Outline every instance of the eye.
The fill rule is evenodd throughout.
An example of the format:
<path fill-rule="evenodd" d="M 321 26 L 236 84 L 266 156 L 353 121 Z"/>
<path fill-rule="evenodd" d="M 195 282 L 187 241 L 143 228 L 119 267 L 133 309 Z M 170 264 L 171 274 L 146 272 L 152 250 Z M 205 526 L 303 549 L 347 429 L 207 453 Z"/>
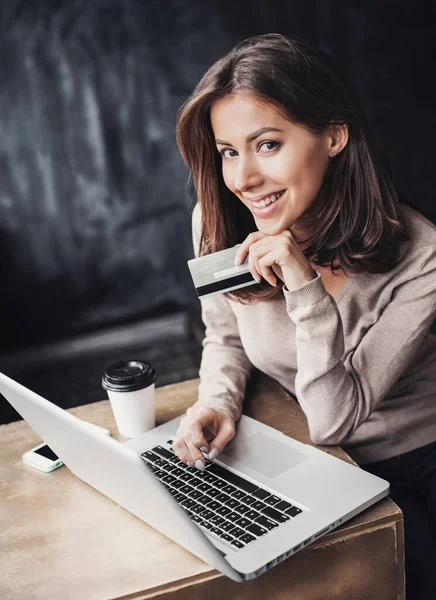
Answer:
<path fill-rule="evenodd" d="M 220 153 L 222 157 L 227 159 L 237 155 L 237 152 L 235 150 L 228 148 L 224 148 L 218 153 Z M 226 154 L 227 152 L 234 153 L 229 155 Z"/>
<path fill-rule="evenodd" d="M 279 144 L 278 142 L 272 141 L 263 141 L 265 142 L 261 142 L 258 147 L 259 151 L 263 146 L 266 146 L 268 148 L 266 150 L 262 150 L 262 152 L 266 153 L 271 152 L 276 149 L 278 148 Z"/>

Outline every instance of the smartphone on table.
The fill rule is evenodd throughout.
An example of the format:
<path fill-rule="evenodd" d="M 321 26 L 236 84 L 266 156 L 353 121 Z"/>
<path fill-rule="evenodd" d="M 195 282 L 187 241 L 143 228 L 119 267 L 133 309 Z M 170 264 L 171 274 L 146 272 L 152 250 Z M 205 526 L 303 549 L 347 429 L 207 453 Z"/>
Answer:
<path fill-rule="evenodd" d="M 22 458 L 25 463 L 43 472 L 50 472 L 62 466 L 64 463 L 45 442 L 42 443 L 23 454 Z"/>

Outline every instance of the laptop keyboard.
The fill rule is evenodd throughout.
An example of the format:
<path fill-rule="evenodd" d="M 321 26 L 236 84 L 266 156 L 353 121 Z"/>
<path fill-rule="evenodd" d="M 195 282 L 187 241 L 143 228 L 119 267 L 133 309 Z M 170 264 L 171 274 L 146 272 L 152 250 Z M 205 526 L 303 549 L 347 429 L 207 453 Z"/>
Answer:
<path fill-rule="evenodd" d="M 223 542 L 237 549 L 241 549 L 300 514 L 302 509 L 293 505 L 288 501 L 214 463 L 207 461 L 205 471 L 184 465 L 173 452 L 159 445 L 141 454 L 147 465 L 195 523 L 209 533 L 217 537 Z"/>

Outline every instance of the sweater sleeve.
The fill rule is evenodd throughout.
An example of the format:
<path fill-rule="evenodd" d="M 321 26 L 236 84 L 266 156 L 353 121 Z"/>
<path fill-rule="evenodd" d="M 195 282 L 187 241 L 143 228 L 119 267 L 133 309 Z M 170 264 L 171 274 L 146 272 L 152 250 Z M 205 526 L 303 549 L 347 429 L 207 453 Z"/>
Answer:
<path fill-rule="evenodd" d="M 206 328 L 199 374 L 200 379 L 198 403 L 226 411 L 236 420 L 240 418 L 245 393 L 246 383 L 251 371 L 252 366 L 243 349 L 239 334 L 239 329 L 235 315 L 230 306 L 230 302 L 224 295 L 220 294 L 201 299 L 202 318 Z M 193 211 L 192 224 L 192 230 L 195 255 L 198 256 L 201 230 L 201 213 L 198 203 Z"/>
<path fill-rule="evenodd" d="M 288 315 L 296 325 L 297 369 L 295 388 L 297 398 L 307 417 L 312 442 L 322 445 L 335 445 L 341 443 L 352 434 L 374 411 L 411 362 L 429 331 L 436 312 L 436 261 L 430 248 L 425 258 L 417 262 L 413 275 L 394 289 L 391 299 L 378 320 L 366 333 L 357 347 L 342 360 L 344 352 L 344 336 L 341 318 L 335 300 L 325 291 L 320 276 L 295 291 L 284 291 Z"/>

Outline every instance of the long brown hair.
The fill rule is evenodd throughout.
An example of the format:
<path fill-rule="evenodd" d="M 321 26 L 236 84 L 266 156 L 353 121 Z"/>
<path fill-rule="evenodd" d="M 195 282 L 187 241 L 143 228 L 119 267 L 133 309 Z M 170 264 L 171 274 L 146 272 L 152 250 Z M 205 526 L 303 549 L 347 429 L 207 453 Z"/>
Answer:
<path fill-rule="evenodd" d="M 311 233 L 304 242 L 304 255 L 317 266 L 330 266 L 332 272 L 341 268 L 345 273 L 382 273 L 391 270 L 400 260 L 401 243 L 409 238 L 406 227 L 399 214 L 399 201 L 392 170 L 376 135 L 362 111 L 355 93 L 331 57 L 299 38 L 272 33 L 249 38 L 239 43 L 205 73 L 191 96 L 180 108 L 177 127 L 177 142 L 183 158 L 191 172 L 202 215 L 202 232 L 200 240 L 200 255 L 212 253 L 242 242 L 250 232 L 257 230 L 252 214 L 226 186 L 222 174 L 221 157 L 216 149 L 210 118 L 210 108 L 216 100 L 230 94 L 241 93 L 253 95 L 275 107 L 286 119 L 303 126 L 316 135 L 324 133 L 330 124 L 348 124 L 349 141 L 338 156 L 331 160 L 317 196 L 299 220 Z M 227 297 L 244 302 L 267 300 L 278 296 L 283 286 L 280 281 L 275 289 L 266 282 L 231 292 Z"/>

